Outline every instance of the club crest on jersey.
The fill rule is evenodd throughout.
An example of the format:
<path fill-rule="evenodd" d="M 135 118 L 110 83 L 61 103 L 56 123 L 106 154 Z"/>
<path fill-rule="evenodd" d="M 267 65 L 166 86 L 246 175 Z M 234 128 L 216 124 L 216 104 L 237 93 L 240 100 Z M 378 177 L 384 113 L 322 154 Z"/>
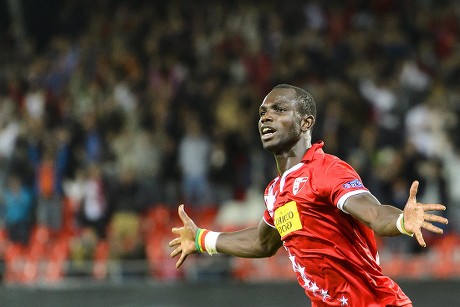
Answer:
<path fill-rule="evenodd" d="M 358 179 L 357 179 L 350 181 L 344 184 L 343 185 L 344 188 L 349 189 L 347 188 L 352 188 L 363 187 L 363 186 L 362 182 Z"/>
<path fill-rule="evenodd" d="M 299 177 L 297 178 L 296 178 L 293 184 L 293 190 L 292 190 L 294 195 L 296 195 L 303 187 L 304 186 L 308 179 L 308 177 Z"/>

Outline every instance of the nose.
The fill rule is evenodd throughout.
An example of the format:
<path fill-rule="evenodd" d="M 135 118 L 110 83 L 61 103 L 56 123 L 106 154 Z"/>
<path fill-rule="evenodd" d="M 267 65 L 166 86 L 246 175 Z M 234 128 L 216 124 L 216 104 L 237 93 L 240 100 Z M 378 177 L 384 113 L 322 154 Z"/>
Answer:
<path fill-rule="evenodd" d="M 265 112 L 264 114 L 260 116 L 260 122 L 262 123 L 266 123 L 264 122 L 271 121 L 269 122 L 273 121 L 273 119 L 271 115 L 270 116 L 269 112 Z"/>

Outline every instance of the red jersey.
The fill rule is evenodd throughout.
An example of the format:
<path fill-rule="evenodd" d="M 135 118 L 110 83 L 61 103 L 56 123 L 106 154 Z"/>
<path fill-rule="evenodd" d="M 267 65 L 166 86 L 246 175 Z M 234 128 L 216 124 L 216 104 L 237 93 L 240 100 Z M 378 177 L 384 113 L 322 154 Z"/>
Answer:
<path fill-rule="evenodd" d="M 392 279 L 382 274 L 373 230 L 369 228 L 343 210 L 343 205 L 350 196 L 369 192 L 363 185 L 359 176 L 351 166 L 333 155 L 325 154 L 322 149 L 324 143 L 320 142 L 313 145 L 306 153 L 301 162 L 273 180 L 267 187 L 264 194 L 266 209 L 264 215 L 265 222 L 278 230 L 299 282 L 312 302 L 312 306 L 384 306 L 388 305 L 401 306 L 412 303 L 409 299 Z"/>

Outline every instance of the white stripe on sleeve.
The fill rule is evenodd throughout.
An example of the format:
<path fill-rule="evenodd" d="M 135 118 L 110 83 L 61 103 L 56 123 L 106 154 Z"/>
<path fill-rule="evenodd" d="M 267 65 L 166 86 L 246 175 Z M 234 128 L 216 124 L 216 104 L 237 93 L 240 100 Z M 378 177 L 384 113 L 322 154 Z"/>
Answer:
<path fill-rule="evenodd" d="M 345 213 L 350 214 L 345 210 L 344 210 L 343 206 L 346 201 L 349 197 L 363 193 L 369 193 L 370 195 L 370 192 L 366 190 L 353 190 L 355 191 L 351 191 L 341 196 L 336 206 L 342 211 Z"/>

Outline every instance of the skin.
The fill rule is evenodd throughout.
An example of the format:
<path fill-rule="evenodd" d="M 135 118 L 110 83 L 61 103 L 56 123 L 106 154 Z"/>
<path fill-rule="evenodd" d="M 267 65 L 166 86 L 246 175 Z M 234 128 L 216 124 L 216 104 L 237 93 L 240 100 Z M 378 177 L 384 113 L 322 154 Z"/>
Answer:
<path fill-rule="evenodd" d="M 258 125 L 263 147 L 274 155 L 279 174 L 283 174 L 286 170 L 299 163 L 307 150 L 311 147 L 311 131 L 316 119 L 311 115 L 303 115 L 299 113 L 294 89 L 275 88 L 265 98 L 259 109 L 259 120 Z M 271 257 L 283 245 L 277 230 L 269 226 L 261 219 L 258 226 L 234 232 L 226 232 L 219 235 L 216 246 L 218 252 L 239 257 L 252 258 Z M 383 205 L 368 192 L 349 197 L 344 205 L 344 209 L 355 218 L 374 230 L 377 235 L 384 236 L 395 236 L 401 234 L 396 226 L 396 221 L 402 210 L 389 205 Z M 421 230 L 422 228 L 435 233 L 442 234 L 442 229 L 433 225 L 432 222 L 447 224 L 448 219 L 426 212 L 430 211 L 445 210 L 445 206 L 438 204 L 423 204 L 417 202 L 416 197 L 419 183 L 415 180 L 411 186 L 408 200 L 404 209 L 404 225 L 406 230 L 414 235 L 419 244 L 424 247 L 426 246 Z M 194 221 L 188 217 L 184 209 L 184 205 L 179 205 L 178 213 L 183 223 L 182 227 L 173 227 L 172 232 L 177 235 L 168 245 L 175 249 L 171 252 L 171 257 L 179 256 L 176 268 L 181 266 L 189 255 L 197 252 L 195 246 L 195 235 L 198 228 Z M 273 133 L 264 134 L 264 128 L 270 128 Z"/>

